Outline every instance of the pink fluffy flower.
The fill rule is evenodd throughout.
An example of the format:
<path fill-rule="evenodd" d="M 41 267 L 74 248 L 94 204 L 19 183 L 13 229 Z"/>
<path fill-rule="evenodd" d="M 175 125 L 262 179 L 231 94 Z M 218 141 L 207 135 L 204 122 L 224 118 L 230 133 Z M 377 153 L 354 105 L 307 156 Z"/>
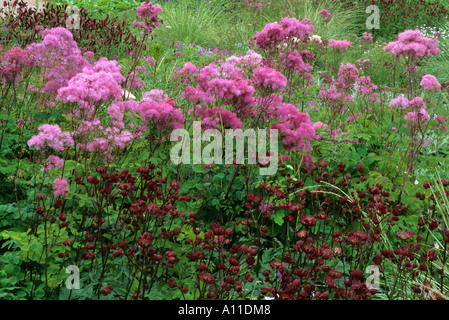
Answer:
<path fill-rule="evenodd" d="M 54 190 L 54 195 L 57 196 L 63 196 L 68 194 L 69 193 L 68 184 L 65 178 L 58 178 L 54 180 L 53 188 Z"/>
<path fill-rule="evenodd" d="M 314 26 L 310 24 L 312 20 L 304 18 L 304 19 L 300 21 L 295 18 L 284 17 L 280 21 L 280 23 L 272 23 L 266 24 L 262 31 L 256 33 L 252 40 L 253 40 L 259 49 L 264 49 L 275 48 L 282 42 L 288 42 L 291 40 L 296 42 L 300 42 L 306 39 L 312 32 L 316 32 Z"/>
<path fill-rule="evenodd" d="M 115 134 L 111 137 L 110 136 L 110 140 L 112 140 L 112 144 L 114 147 L 118 147 L 119 149 L 123 149 L 126 145 L 129 142 L 134 138 L 132 133 L 128 131 L 125 130 Z"/>
<path fill-rule="evenodd" d="M 22 49 L 18 47 L 15 47 L 8 50 L 0 61 L 0 84 L 2 81 L 11 82 L 17 82 L 21 77 L 24 69 L 28 69 L 36 64 L 36 62 L 33 57 L 31 51 Z"/>
<path fill-rule="evenodd" d="M 151 33 L 153 29 L 159 26 L 162 21 L 158 16 L 162 10 L 162 8 L 154 4 L 147 0 L 141 4 L 141 6 L 137 8 L 137 17 L 143 21 L 133 21 L 133 27 L 142 27 L 145 33 Z"/>
<path fill-rule="evenodd" d="M 190 62 L 186 62 L 182 68 L 178 71 L 176 72 L 179 74 L 188 76 L 192 76 L 196 75 L 199 71 L 197 67 L 193 64 Z"/>
<path fill-rule="evenodd" d="M 446 126 L 447 121 L 448 121 L 446 117 L 442 116 L 438 116 L 434 119 L 437 121 L 439 125 L 441 130 L 445 132 L 449 131 L 448 130 L 447 125 Z"/>
<path fill-rule="evenodd" d="M 40 170 L 44 172 L 52 170 L 55 167 L 62 169 L 63 167 L 63 160 L 57 156 L 51 155 L 46 160 L 44 164 L 46 166 Z"/>
<path fill-rule="evenodd" d="M 330 17 L 333 15 L 326 10 L 327 9 L 322 9 L 319 13 L 319 15 L 323 16 L 324 20 L 325 23 L 326 21 L 326 23 L 330 21 Z"/>
<path fill-rule="evenodd" d="M 273 111 L 274 115 L 279 122 L 272 125 L 270 129 L 278 129 L 284 137 L 283 141 L 283 148 L 287 150 L 300 151 L 304 151 L 306 152 L 311 150 L 311 146 L 310 141 L 318 138 L 315 132 L 314 124 L 310 119 L 309 115 L 301 112 L 292 104 L 285 103 L 281 103 L 281 105 Z"/>
<path fill-rule="evenodd" d="M 370 43 L 374 42 L 373 41 L 373 37 L 371 33 L 364 32 L 363 35 L 363 39 L 364 37 L 365 42 Z"/>
<path fill-rule="evenodd" d="M 66 85 L 70 79 L 85 68 L 91 68 L 91 64 L 84 58 L 73 37 L 69 30 L 61 27 L 57 27 L 52 29 L 47 29 L 41 32 L 43 39 L 41 43 L 33 43 L 26 48 L 31 51 L 38 66 L 40 66 L 45 82 L 43 90 L 55 96 L 58 89 Z"/>
<path fill-rule="evenodd" d="M 409 104 L 409 100 L 403 96 L 399 96 L 391 100 L 390 104 L 389 102 L 389 107 L 396 107 L 399 109 L 403 109 L 407 108 Z"/>
<path fill-rule="evenodd" d="M 243 127 L 242 122 L 235 113 L 232 112 L 221 107 L 207 108 L 198 105 L 195 109 L 190 110 L 191 113 L 193 110 L 193 116 L 201 118 L 201 126 L 202 130 L 213 129 L 218 129 L 219 126 L 223 125 L 224 128 L 228 128 L 237 129 Z"/>
<path fill-rule="evenodd" d="M 322 9 L 319 13 L 319 15 L 326 16 L 331 16 L 331 15 L 326 9 Z"/>
<path fill-rule="evenodd" d="M 371 101 L 380 102 L 380 101 L 377 96 L 378 95 L 374 91 L 378 89 L 376 85 L 372 83 L 370 78 L 369 76 L 367 77 L 360 77 L 357 81 L 358 85 L 357 90 L 357 92 L 364 95 L 369 96 L 369 101 Z"/>
<path fill-rule="evenodd" d="M 359 75 L 359 72 L 356 66 L 350 63 L 347 63 L 346 65 L 342 63 L 340 67 L 339 71 L 337 75 L 338 77 L 334 84 L 336 88 L 344 90 L 348 90 L 352 89 L 353 86 L 357 79 Z"/>
<path fill-rule="evenodd" d="M 112 100 L 117 100 L 121 98 L 122 94 L 122 90 L 121 85 L 117 84 L 116 77 L 113 73 L 102 71 L 97 72 L 85 69 L 84 72 L 78 74 L 69 80 L 67 86 L 59 89 L 58 91 L 57 100 L 65 102 L 73 102 L 78 103 L 79 107 L 90 114 L 94 111 L 94 107 Z"/>
<path fill-rule="evenodd" d="M 302 53 L 306 54 L 306 52 L 305 51 L 301 52 L 293 51 L 289 51 L 282 53 L 280 56 L 280 65 L 281 65 L 287 70 L 293 70 L 297 73 L 306 73 L 312 70 L 314 68 L 313 67 L 305 62 Z"/>
<path fill-rule="evenodd" d="M 151 100 L 154 101 L 158 102 L 162 102 L 167 99 L 168 99 L 168 95 L 164 93 L 164 91 L 160 89 L 153 89 L 148 92 L 144 92 L 143 95 L 141 102 L 147 102 Z"/>
<path fill-rule="evenodd" d="M 280 24 L 283 29 L 286 33 L 287 37 L 291 39 L 296 38 L 296 41 L 304 39 L 309 36 L 313 32 L 317 32 L 312 24 L 311 26 L 311 20 L 306 18 L 305 18 L 300 21 L 295 18 L 291 18 L 285 17 L 280 20 Z"/>
<path fill-rule="evenodd" d="M 262 31 L 256 33 L 253 39 L 257 47 L 261 49 L 266 49 L 270 48 L 275 47 L 285 39 L 287 35 L 286 31 L 282 29 L 282 27 L 277 23 L 270 23 L 266 24 Z"/>
<path fill-rule="evenodd" d="M 309 154 L 303 154 L 302 159 L 302 166 L 305 170 L 310 171 L 314 169 L 315 167 L 314 160 L 313 162 L 313 157 Z"/>
<path fill-rule="evenodd" d="M 87 142 L 86 149 L 87 151 L 92 152 L 100 152 L 104 153 L 109 152 L 110 149 L 108 141 L 104 138 L 95 138 L 94 140 L 88 143 Z"/>
<path fill-rule="evenodd" d="M 263 60 L 261 55 L 257 53 L 253 50 L 249 50 L 246 55 L 240 58 L 240 62 L 243 67 L 246 67 L 252 69 L 259 67 L 262 60 Z"/>
<path fill-rule="evenodd" d="M 363 113 L 359 112 L 361 113 L 351 114 L 352 115 L 348 116 L 347 121 L 348 123 L 352 122 L 358 118 L 358 116 L 359 116 Z"/>
<path fill-rule="evenodd" d="M 405 115 L 405 120 L 416 124 L 420 124 L 426 121 L 430 121 L 430 117 L 424 108 L 419 111 L 414 111 L 410 112 Z"/>
<path fill-rule="evenodd" d="M 409 101 L 408 106 L 409 107 L 416 111 L 418 111 L 422 109 L 426 109 L 426 107 L 422 98 L 420 97 L 415 97 L 415 98 Z"/>
<path fill-rule="evenodd" d="M 420 84 L 425 90 L 431 90 L 440 91 L 441 89 L 441 85 L 438 81 L 435 76 L 429 74 L 422 76 L 422 80 Z"/>
<path fill-rule="evenodd" d="M 275 211 L 276 207 L 273 204 L 273 203 L 267 201 L 263 201 L 265 202 L 262 202 L 258 209 L 259 209 L 260 212 L 266 215 L 268 215 Z"/>
<path fill-rule="evenodd" d="M 115 60 L 109 60 L 105 57 L 101 57 L 98 61 L 95 62 L 92 68 L 93 72 L 98 72 L 103 71 L 111 74 L 114 79 L 118 84 L 122 83 L 125 79 L 125 78 L 121 73 L 121 65 Z"/>
<path fill-rule="evenodd" d="M 212 103 L 216 101 L 214 97 L 209 93 L 198 89 L 192 86 L 187 86 L 181 94 L 180 97 L 183 98 L 187 98 L 190 102 L 195 103 Z"/>
<path fill-rule="evenodd" d="M 158 7 L 159 6 L 153 4 L 149 1 L 146 1 L 141 4 L 141 6 L 136 9 L 137 11 L 137 17 L 141 18 L 142 19 L 154 19 L 162 10 L 162 8 Z"/>
<path fill-rule="evenodd" d="M 433 56 L 438 55 L 440 51 L 437 47 L 438 45 L 438 41 L 434 39 L 422 36 L 422 35 L 419 29 L 414 30 L 407 30 L 399 34 L 396 40 L 389 43 L 383 48 L 384 51 L 391 52 L 395 57 L 402 56 L 414 58 L 420 58 L 424 56 Z"/>
<path fill-rule="evenodd" d="M 233 79 L 242 78 L 243 76 L 243 70 L 234 64 L 230 62 L 226 61 L 225 63 L 221 64 L 220 69 L 220 74 L 222 78 L 229 79 Z"/>
<path fill-rule="evenodd" d="M 342 52 L 352 46 L 352 44 L 350 41 L 346 40 L 341 40 L 329 39 L 329 41 L 328 48 L 335 49 L 336 49 Z"/>
<path fill-rule="evenodd" d="M 74 140 L 68 132 L 62 132 L 59 126 L 57 125 L 44 124 L 38 128 L 40 132 L 34 136 L 27 142 L 28 146 L 33 147 L 38 150 L 48 147 L 56 151 L 62 151 L 67 148 L 73 146 Z"/>
<path fill-rule="evenodd" d="M 133 111 L 140 115 L 145 125 L 152 123 L 156 124 L 159 130 L 170 130 L 182 128 L 184 127 L 184 117 L 181 110 L 175 108 L 171 105 L 165 102 L 147 101 L 149 102 L 144 102 L 134 107 Z"/>
<path fill-rule="evenodd" d="M 255 104 L 255 99 L 253 95 L 255 91 L 254 87 L 250 85 L 249 80 L 245 79 L 228 79 L 216 78 L 209 81 L 207 92 L 215 97 L 215 99 L 221 99 L 224 105 L 230 105 L 240 116 L 248 116 L 252 115 L 252 109 Z"/>
<path fill-rule="evenodd" d="M 273 90 L 280 90 L 284 89 L 287 83 L 287 78 L 279 72 L 271 68 L 263 67 L 255 69 L 252 76 L 252 80 L 255 86 L 256 87 L 260 87 L 269 88 Z"/>

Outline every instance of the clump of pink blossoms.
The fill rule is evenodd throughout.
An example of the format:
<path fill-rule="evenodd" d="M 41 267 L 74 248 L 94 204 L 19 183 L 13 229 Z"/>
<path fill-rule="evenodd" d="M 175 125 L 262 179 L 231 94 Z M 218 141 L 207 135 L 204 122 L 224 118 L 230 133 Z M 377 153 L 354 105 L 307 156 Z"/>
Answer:
<path fill-rule="evenodd" d="M 118 100 L 122 95 L 122 89 L 116 80 L 116 74 L 110 72 L 102 71 L 96 72 L 92 70 L 86 69 L 81 73 L 79 73 L 68 81 L 68 85 L 58 90 L 57 100 L 65 102 L 74 102 L 89 115 L 94 115 L 95 107 L 112 100 Z"/>
<path fill-rule="evenodd" d="M 283 122 L 279 122 L 272 125 L 270 129 L 278 129 L 283 136 L 284 134 L 283 144 L 283 148 L 287 150 L 307 152 L 311 150 L 311 144 L 309 142 L 317 138 L 314 127 L 314 123 L 310 119 L 308 114 L 300 112 L 293 104 L 281 103 L 278 107 L 271 112 L 278 121 L 280 120 Z"/>
<path fill-rule="evenodd" d="M 308 65 L 307 60 L 312 58 L 309 51 L 286 51 L 280 55 L 280 60 L 279 64 L 289 73 L 292 69 L 296 73 L 300 73 L 304 75 L 308 80 L 314 77 L 308 72 L 312 70 L 314 66 Z"/>
<path fill-rule="evenodd" d="M 218 129 L 219 126 L 223 125 L 224 128 L 230 128 L 235 129 L 242 128 L 242 123 L 235 113 L 232 112 L 221 107 L 205 108 L 199 105 L 192 109 L 188 111 L 195 117 L 201 118 L 201 130 L 214 129 Z"/>
<path fill-rule="evenodd" d="M 324 22 L 328 22 L 330 21 L 330 17 L 333 15 L 326 10 L 327 9 L 323 9 L 319 12 L 319 16 L 320 15 L 324 17 Z"/>
<path fill-rule="evenodd" d="M 389 102 L 389 107 L 396 107 L 399 109 L 403 109 L 407 108 L 409 104 L 409 100 L 405 97 L 404 96 L 400 96 L 391 100 L 390 104 Z"/>
<path fill-rule="evenodd" d="M 414 58 L 418 59 L 425 56 L 433 56 L 438 55 L 440 51 L 437 47 L 438 45 L 438 41 L 434 39 L 422 36 L 421 31 L 418 29 L 414 30 L 407 30 L 399 34 L 396 40 L 389 43 L 383 48 L 384 51 L 391 52 L 395 57 L 402 56 Z"/>
<path fill-rule="evenodd" d="M 57 27 L 52 29 L 46 29 L 41 32 L 43 39 L 41 43 L 33 43 L 26 48 L 32 52 L 37 65 L 41 67 L 42 77 L 45 82 L 43 91 L 55 96 L 58 89 L 65 86 L 70 79 L 85 68 L 90 68 L 91 64 L 84 58 L 73 37 L 69 30 L 61 27 Z"/>
<path fill-rule="evenodd" d="M 253 70 L 252 80 L 255 87 L 261 87 L 265 89 L 280 90 L 284 89 L 287 83 L 287 78 L 279 72 L 271 68 L 261 67 Z"/>
<path fill-rule="evenodd" d="M 69 193 L 68 184 L 65 178 L 58 178 L 54 180 L 53 188 L 54 190 L 54 195 L 57 196 L 64 196 L 68 194 Z"/>
<path fill-rule="evenodd" d="M 150 33 L 158 26 L 162 23 L 162 20 L 158 18 L 158 16 L 162 10 L 162 8 L 154 4 L 147 0 L 141 4 L 141 6 L 137 8 L 137 17 L 142 21 L 133 21 L 133 27 L 138 27 L 143 28 L 144 32 L 148 34 Z"/>
<path fill-rule="evenodd" d="M 38 128 L 40 132 L 34 136 L 27 142 L 28 146 L 33 147 L 38 150 L 42 149 L 46 147 L 50 148 L 56 151 L 62 151 L 69 147 L 73 146 L 74 140 L 68 132 L 63 132 L 58 125 L 44 124 Z"/>
<path fill-rule="evenodd" d="M 256 33 L 252 39 L 254 42 L 257 48 L 266 50 L 277 47 L 280 43 L 285 41 L 286 43 L 290 41 L 299 42 L 305 41 L 312 32 L 316 32 L 314 26 L 310 24 L 311 20 L 305 18 L 300 21 L 294 18 L 283 17 L 280 21 L 280 23 L 272 23 L 266 24 L 262 31 Z"/>
<path fill-rule="evenodd" d="M 18 47 L 10 48 L 1 59 L 0 68 L 0 82 L 17 82 L 21 77 L 24 69 L 30 68 L 34 66 L 36 62 L 33 57 L 31 51 L 22 49 Z"/>
<path fill-rule="evenodd" d="M 167 131 L 168 130 L 170 131 L 175 129 L 179 129 L 184 127 L 184 117 L 181 110 L 175 108 L 171 105 L 165 102 L 159 102 L 150 100 L 139 104 L 133 108 L 133 111 L 139 115 L 142 119 L 143 124 L 147 126 L 154 123 L 159 130 Z"/>
<path fill-rule="evenodd" d="M 405 120 L 416 124 L 420 124 L 422 123 L 430 120 L 430 116 L 429 115 L 424 108 L 419 111 L 414 111 L 410 112 L 405 115 Z"/>
<path fill-rule="evenodd" d="M 371 33 L 364 32 L 363 35 L 364 41 L 368 43 L 372 43 L 373 41 L 373 37 Z"/>
<path fill-rule="evenodd" d="M 40 170 L 44 172 L 52 170 L 55 167 L 62 169 L 63 167 L 63 160 L 57 156 L 51 155 L 46 160 L 44 164 L 46 166 Z"/>
<path fill-rule="evenodd" d="M 329 41 L 328 48 L 332 49 L 336 49 L 342 52 L 351 47 L 352 45 L 352 43 L 350 41 L 346 40 L 341 40 L 329 39 Z"/>
<path fill-rule="evenodd" d="M 422 80 L 420 84 L 423 88 L 423 89 L 427 90 L 436 91 L 440 91 L 441 89 L 441 85 L 438 81 L 435 76 L 429 74 L 422 76 Z"/>
<path fill-rule="evenodd" d="M 339 71 L 337 75 L 337 79 L 334 83 L 335 87 L 342 90 L 347 90 L 345 91 L 352 89 L 352 88 L 354 84 L 357 80 L 359 75 L 359 72 L 356 66 L 350 63 L 347 63 L 346 65 L 342 63 L 340 67 Z"/>

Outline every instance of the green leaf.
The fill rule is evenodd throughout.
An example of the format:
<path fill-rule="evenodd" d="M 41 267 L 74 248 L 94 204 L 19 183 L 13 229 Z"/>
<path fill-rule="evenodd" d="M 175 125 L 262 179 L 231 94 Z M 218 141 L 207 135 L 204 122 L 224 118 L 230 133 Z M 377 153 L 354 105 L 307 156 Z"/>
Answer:
<path fill-rule="evenodd" d="M 284 214 L 279 212 L 277 213 L 275 213 L 270 216 L 270 217 L 274 222 L 280 226 L 282 226 L 284 223 Z"/>

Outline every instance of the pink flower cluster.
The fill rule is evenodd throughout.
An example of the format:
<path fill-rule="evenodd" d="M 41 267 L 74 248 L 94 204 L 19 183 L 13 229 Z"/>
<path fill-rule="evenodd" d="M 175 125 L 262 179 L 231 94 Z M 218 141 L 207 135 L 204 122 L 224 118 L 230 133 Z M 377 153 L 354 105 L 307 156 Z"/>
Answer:
<path fill-rule="evenodd" d="M 0 82 L 16 82 L 20 79 L 24 69 L 32 68 L 35 64 L 35 61 L 32 55 L 31 51 L 22 49 L 19 47 L 15 47 L 8 50 L 5 54 L 0 60 Z"/>
<path fill-rule="evenodd" d="M 252 116 L 252 109 L 255 104 L 255 100 L 253 96 L 255 89 L 250 85 L 250 81 L 247 79 L 236 78 L 238 79 L 229 79 L 215 78 L 208 82 L 208 93 L 215 96 L 216 99 L 222 99 L 224 105 L 228 105 L 238 113 L 244 116 Z M 272 84 L 275 85 L 277 81 Z"/>
<path fill-rule="evenodd" d="M 422 80 L 420 84 L 423 88 L 423 89 L 427 90 L 436 91 L 440 91 L 441 89 L 441 85 L 438 81 L 435 76 L 429 74 L 422 76 Z"/>
<path fill-rule="evenodd" d="M 265 0 L 247 0 L 243 1 L 245 2 L 247 6 L 252 8 L 256 10 L 256 14 L 257 12 L 259 15 L 262 10 Z M 270 2 L 266 2 L 267 5 L 270 5 Z"/>
<path fill-rule="evenodd" d="M 280 59 L 279 64 L 287 71 L 293 70 L 298 73 L 308 74 L 307 78 L 313 78 L 313 76 L 307 73 L 313 69 L 313 67 L 304 61 L 308 57 L 309 51 L 286 51 L 280 55 Z"/>
<path fill-rule="evenodd" d="M 271 68 L 261 67 L 253 71 L 252 79 L 253 83 L 256 88 L 261 88 L 273 90 L 283 90 L 287 83 L 287 79 L 284 75 L 277 71 Z"/>
<path fill-rule="evenodd" d="M 334 83 L 335 87 L 342 90 L 346 90 L 347 91 L 351 89 L 358 78 L 359 74 L 359 72 L 356 66 L 350 63 L 347 63 L 346 65 L 342 63 L 340 67 L 339 71 L 337 75 L 337 79 Z"/>
<path fill-rule="evenodd" d="M 243 76 L 244 72 L 228 61 L 219 66 L 212 63 L 201 69 L 200 73 L 195 76 L 195 79 L 198 84 L 196 88 L 190 85 L 186 87 L 180 97 L 186 98 L 193 103 L 199 103 L 210 104 L 220 100 L 222 104 L 230 106 L 232 111 L 240 116 L 247 117 L 254 115 L 253 107 L 257 104 L 254 97 L 255 89 L 251 84 L 251 81 Z M 279 74 L 280 76 L 276 77 L 269 82 L 258 84 L 269 86 L 278 87 L 283 85 L 283 75 Z M 259 70 L 257 74 L 264 73 Z"/>
<path fill-rule="evenodd" d="M 437 116 L 435 119 L 438 123 L 440 125 L 440 129 L 445 132 L 449 131 L 448 130 L 446 123 L 448 122 L 448 119 L 446 117 L 442 116 Z"/>
<path fill-rule="evenodd" d="M 319 16 L 320 15 L 324 17 L 324 22 L 328 22 L 330 21 L 330 17 L 333 15 L 326 10 L 327 9 L 323 9 L 319 12 Z"/>
<path fill-rule="evenodd" d="M 121 73 L 121 65 L 115 60 L 109 60 L 105 57 L 101 57 L 99 60 L 94 63 L 92 67 L 92 71 L 96 72 L 100 72 L 103 71 L 111 74 L 115 81 L 119 84 L 121 84 L 125 79 L 125 78 Z"/>
<path fill-rule="evenodd" d="M 249 50 L 246 55 L 240 58 L 240 62 L 242 66 L 247 68 L 252 69 L 259 67 L 262 60 L 262 56 L 254 51 L 255 50 Z"/>
<path fill-rule="evenodd" d="M 34 43 L 27 47 L 32 53 L 37 65 L 41 67 L 42 73 L 45 83 L 43 91 L 51 94 L 56 95 L 59 88 L 66 86 L 70 79 L 85 68 L 90 68 L 91 64 L 84 58 L 73 37 L 69 30 L 61 27 L 57 27 L 52 29 L 46 29 L 41 32 L 43 39 L 41 43 Z"/>
<path fill-rule="evenodd" d="M 65 178 L 58 178 L 54 180 L 53 188 L 54 190 L 54 195 L 57 196 L 64 196 L 68 194 L 69 193 L 68 184 Z"/>
<path fill-rule="evenodd" d="M 190 62 L 186 62 L 184 65 L 177 73 L 181 75 L 185 75 L 191 77 L 192 77 L 195 75 L 199 72 L 198 68 L 196 66 Z"/>
<path fill-rule="evenodd" d="M 403 96 L 399 96 L 391 100 L 389 104 L 389 107 L 396 107 L 399 109 L 404 109 L 408 107 L 409 105 L 409 100 Z"/>
<path fill-rule="evenodd" d="M 63 160 L 57 156 L 51 155 L 46 160 L 44 164 L 45 167 L 40 170 L 44 172 L 52 170 L 55 167 L 62 169 L 63 167 Z"/>
<path fill-rule="evenodd" d="M 361 113 L 351 114 L 349 117 L 348 115 L 347 122 L 349 123 L 354 121 L 363 113 L 359 112 Z"/>
<path fill-rule="evenodd" d="M 157 89 L 153 89 L 148 92 L 144 92 L 143 95 L 141 102 L 146 102 L 151 101 L 162 102 L 168 99 L 169 98 L 167 94 L 165 94 L 163 90 Z"/>
<path fill-rule="evenodd" d="M 162 20 L 158 18 L 158 16 L 162 10 L 162 8 L 154 4 L 147 0 L 141 4 L 141 6 L 137 8 L 137 17 L 143 21 L 133 21 L 133 27 L 139 27 L 143 28 L 145 33 L 149 34 L 158 26 L 162 23 Z"/>
<path fill-rule="evenodd" d="M 256 33 L 252 39 L 257 47 L 258 48 L 267 50 L 271 48 L 274 48 L 284 41 L 287 43 L 292 40 L 296 42 L 305 41 L 307 37 L 313 32 L 316 32 L 314 26 L 310 24 L 311 20 L 305 18 L 300 21 L 294 18 L 283 17 L 280 21 L 280 23 L 272 23 L 266 24 L 262 31 Z"/>
<path fill-rule="evenodd" d="M 133 108 L 133 111 L 139 115 L 142 118 L 143 124 L 147 126 L 154 123 L 159 130 L 166 131 L 170 131 L 175 129 L 184 128 L 184 117 L 181 110 L 175 108 L 167 102 L 159 102 L 150 100 L 139 104 Z"/>
<path fill-rule="evenodd" d="M 400 109 L 406 109 L 410 110 L 405 116 L 406 120 L 412 123 L 419 124 L 430 120 L 430 117 L 426 110 L 426 107 L 422 98 L 420 97 L 416 97 L 411 100 L 409 100 L 403 96 L 399 96 L 399 97 L 392 99 L 389 105 L 391 108 L 396 106 Z"/>
<path fill-rule="evenodd" d="M 73 102 L 77 103 L 79 107 L 89 115 L 93 115 L 95 111 L 95 107 L 112 100 L 120 99 L 122 95 L 122 87 L 117 83 L 115 74 L 110 72 L 102 71 L 96 72 L 85 68 L 84 71 L 76 75 L 68 81 L 67 86 L 60 88 L 58 91 L 57 100 L 65 102 Z"/>
<path fill-rule="evenodd" d="M 438 45 L 438 41 L 434 39 L 422 36 L 422 35 L 419 29 L 414 30 L 407 30 L 399 34 L 396 40 L 389 43 L 383 48 L 384 51 L 391 52 L 395 57 L 402 56 L 414 58 L 418 59 L 424 56 L 433 56 L 438 55 L 440 51 L 437 47 Z"/>
<path fill-rule="evenodd" d="M 232 112 L 221 107 L 206 108 L 198 105 L 193 109 L 188 111 L 195 117 L 201 118 L 201 130 L 214 129 L 218 129 L 219 127 L 236 129 L 244 127 L 241 121 L 236 114 Z"/>
<path fill-rule="evenodd" d="M 369 101 L 380 102 L 380 99 L 378 98 L 378 94 L 373 92 L 379 88 L 376 85 L 372 83 L 370 78 L 369 76 L 367 77 L 360 77 L 357 81 L 358 85 L 357 89 L 357 93 L 363 94 L 364 95 L 369 96 Z"/>
<path fill-rule="evenodd" d="M 44 124 L 38 128 L 39 132 L 38 135 L 32 136 L 32 138 L 27 142 L 28 146 L 33 147 L 38 150 L 42 149 L 47 147 L 60 152 L 64 150 L 69 147 L 73 146 L 74 140 L 68 132 L 62 132 L 59 126 L 57 125 Z"/>
<path fill-rule="evenodd" d="M 283 148 L 287 150 L 307 152 L 311 150 L 311 144 L 309 142 L 317 138 L 314 127 L 314 123 L 310 119 L 308 114 L 300 112 L 293 104 L 282 103 L 272 111 L 273 116 L 278 120 L 283 121 L 276 123 L 271 126 L 271 129 L 278 129 L 284 137 L 283 141 Z"/>
<path fill-rule="evenodd" d="M 329 39 L 328 48 L 332 49 L 336 49 L 342 52 L 352 46 L 352 44 L 350 41 L 346 40 L 341 40 Z"/>
<path fill-rule="evenodd" d="M 371 33 L 364 32 L 363 35 L 362 35 L 365 41 L 365 42 L 370 43 L 374 42 L 373 41 L 373 37 Z"/>
<path fill-rule="evenodd" d="M 338 76 L 336 80 L 332 81 L 327 89 L 323 85 L 320 89 L 318 96 L 324 102 L 325 102 L 336 111 L 344 113 L 343 104 L 352 100 L 351 91 L 353 87 L 359 76 L 359 72 L 355 65 L 348 63 L 346 65 L 342 63 L 339 71 L 337 75 Z"/>
<path fill-rule="evenodd" d="M 421 124 L 422 123 L 430 120 L 430 116 L 428 114 L 425 109 L 422 109 L 418 111 L 413 111 L 408 113 L 405 115 L 405 119 L 410 122 L 417 124 Z"/>

